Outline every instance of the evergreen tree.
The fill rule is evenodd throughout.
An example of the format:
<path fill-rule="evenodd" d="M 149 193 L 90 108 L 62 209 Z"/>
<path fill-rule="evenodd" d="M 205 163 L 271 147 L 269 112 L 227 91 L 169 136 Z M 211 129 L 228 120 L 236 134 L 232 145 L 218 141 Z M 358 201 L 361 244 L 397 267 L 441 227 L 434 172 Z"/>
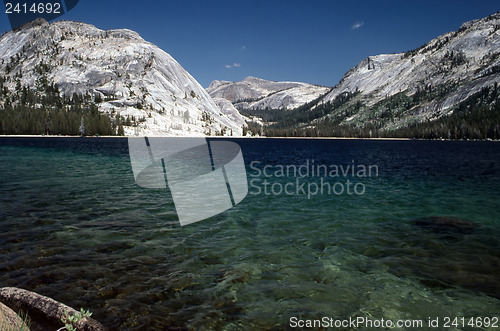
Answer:
<path fill-rule="evenodd" d="M 83 117 L 82 116 L 80 125 L 79 129 L 80 135 L 83 136 L 85 135 L 85 122 Z"/>
<path fill-rule="evenodd" d="M 113 126 L 113 122 L 108 115 L 100 113 L 97 106 L 92 102 L 90 98 L 75 94 L 71 97 L 61 96 L 57 85 L 48 83 L 47 79 L 42 79 L 37 82 L 37 89 L 33 90 L 26 86 L 22 86 L 12 93 L 4 84 L 4 78 L 0 76 L 0 134 L 31 134 L 38 135 L 42 134 L 59 135 L 116 135 L 117 131 Z"/>

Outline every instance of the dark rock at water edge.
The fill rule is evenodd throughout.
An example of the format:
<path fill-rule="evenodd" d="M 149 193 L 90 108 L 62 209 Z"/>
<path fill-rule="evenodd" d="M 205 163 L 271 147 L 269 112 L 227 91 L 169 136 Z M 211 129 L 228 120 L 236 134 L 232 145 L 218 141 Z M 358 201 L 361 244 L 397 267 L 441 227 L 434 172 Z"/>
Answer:
<path fill-rule="evenodd" d="M 0 301 L 12 309 L 19 312 L 22 311 L 28 315 L 30 322 L 30 329 L 35 331 L 56 330 L 64 326 L 60 319 L 67 313 L 71 315 L 78 313 L 75 309 L 50 298 L 27 290 L 11 287 L 0 288 Z M 86 317 L 79 322 L 76 326 L 77 330 L 82 331 L 102 331 L 107 329 L 92 318 Z"/>

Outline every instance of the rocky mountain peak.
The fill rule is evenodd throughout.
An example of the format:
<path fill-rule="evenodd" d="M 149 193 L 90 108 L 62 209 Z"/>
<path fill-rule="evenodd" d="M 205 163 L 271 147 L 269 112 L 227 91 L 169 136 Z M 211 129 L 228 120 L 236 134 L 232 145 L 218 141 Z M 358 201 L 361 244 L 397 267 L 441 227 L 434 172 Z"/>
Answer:
<path fill-rule="evenodd" d="M 248 77 L 239 82 L 213 86 L 206 90 L 214 97 L 225 98 L 233 103 L 244 115 L 261 121 L 264 125 L 263 133 L 272 136 L 289 136 L 340 135 L 369 137 L 395 134 L 400 136 L 443 137 L 462 139 L 492 137 L 497 139 L 499 130 L 496 112 L 500 67 L 500 12 L 484 18 L 464 23 L 458 30 L 443 34 L 415 49 L 400 53 L 372 55 L 368 56 L 347 72 L 338 84 L 331 89 L 291 82 L 274 82 Z"/>
<path fill-rule="evenodd" d="M 45 80 L 56 85 L 64 95 L 69 96 L 75 94 L 88 95 L 95 100 L 100 111 L 113 116 L 131 117 L 142 120 L 136 126 L 125 128 L 125 134 L 172 135 L 197 135 L 229 133 L 238 134 L 242 132 L 241 124 L 237 124 L 224 114 L 195 79 L 188 73 L 168 54 L 153 44 L 146 41 L 135 32 L 127 29 L 101 30 L 90 24 L 68 21 L 60 21 L 49 23 L 39 20 L 27 24 L 22 29 L 6 33 L 0 40 L 0 76 L 5 77 L 7 87 L 13 91 L 18 84 L 36 90 L 38 81 Z"/>
<path fill-rule="evenodd" d="M 19 28 L 19 30 L 30 29 L 34 27 L 48 25 L 48 23 L 46 19 L 42 18 L 38 18 L 25 24 Z"/>

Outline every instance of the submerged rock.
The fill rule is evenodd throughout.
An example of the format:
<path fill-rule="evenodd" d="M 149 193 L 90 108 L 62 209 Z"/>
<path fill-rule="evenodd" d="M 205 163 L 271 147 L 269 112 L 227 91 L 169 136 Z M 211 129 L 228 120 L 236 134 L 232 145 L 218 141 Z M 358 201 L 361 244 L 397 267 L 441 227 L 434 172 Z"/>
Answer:
<path fill-rule="evenodd" d="M 416 219 L 409 224 L 400 224 L 383 228 L 385 235 L 361 242 L 358 248 L 363 250 L 364 255 L 370 257 L 387 266 L 389 271 L 396 276 L 415 279 L 430 287 L 438 287 L 461 288 L 481 292 L 489 296 L 500 299 L 500 234 L 493 229 L 484 228 L 475 223 L 446 217 L 436 216 Z M 425 229 L 427 231 L 415 231 L 415 226 Z"/>
<path fill-rule="evenodd" d="M 447 233 L 451 232 L 458 233 L 466 233 L 464 234 L 472 233 L 478 226 L 478 225 L 469 221 L 446 217 L 440 216 L 430 216 L 432 217 L 419 218 L 414 221 L 416 225 L 422 228 L 428 229 L 434 232 L 441 233 Z"/>
<path fill-rule="evenodd" d="M 11 308 L 17 311 L 21 311 L 27 314 L 30 319 L 30 330 L 56 330 L 64 326 L 60 319 L 67 313 L 72 315 L 78 312 L 70 307 L 50 298 L 27 290 L 11 287 L 5 287 L 0 289 L 0 301 Z M 87 317 L 79 322 L 76 326 L 77 330 L 82 331 L 99 331 L 106 330 L 100 323 L 91 318 Z"/>

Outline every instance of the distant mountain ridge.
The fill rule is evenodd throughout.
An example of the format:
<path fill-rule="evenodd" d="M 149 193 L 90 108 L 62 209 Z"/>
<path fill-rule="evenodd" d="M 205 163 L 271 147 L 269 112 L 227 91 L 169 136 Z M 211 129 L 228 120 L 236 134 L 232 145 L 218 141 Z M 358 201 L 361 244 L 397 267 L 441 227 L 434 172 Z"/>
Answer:
<path fill-rule="evenodd" d="M 416 49 L 403 53 L 369 56 L 347 72 L 338 84 L 325 93 L 318 87 L 301 102 L 286 103 L 274 101 L 292 99 L 297 100 L 297 93 L 291 88 L 283 88 L 278 92 L 270 93 L 258 99 L 259 94 L 251 95 L 255 89 L 245 88 L 245 81 L 233 83 L 216 81 L 207 90 L 210 94 L 225 97 L 247 116 L 259 116 L 264 123 L 264 134 L 271 135 L 372 136 L 402 135 L 418 126 L 423 136 L 451 136 L 460 137 L 463 132 L 477 131 L 473 134 L 468 133 L 463 137 L 495 137 L 500 130 L 500 123 L 496 123 L 497 86 L 500 81 L 500 12 L 484 18 L 464 23 L 458 30 L 444 34 Z M 455 123 L 460 117 L 462 122 L 467 118 L 482 116 L 489 117 L 482 120 L 484 127 L 464 128 L 468 123 Z M 453 122 L 453 128 L 433 129 L 424 126 L 439 119 L 442 127 Z M 238 98 L 247 95 L 257 99 L 242 103 Z M 253 78 L 247 85 L 251 87 L 257 79 Z M 482 108 L 478 107 L 480 103 L 489 103 Z M 277 87 L 286 83 L 274 82 Z M 431 134 L 424 134 L 426 130 L 435 132 Z M 463 111 L 471 113 L 468 117 Z M 455 119 L 446 119 L 452 115 Z"/>
<path fill-rule="evenodd" d="M 187 136 L 256 134 L 271 136 L 395 136 L 500 139 L 500 93 L 497 86 L 500 81 L 500 12 L 484 18 L 464 23 L 457 31 L 446 33 L 413 50 L 401 53 L 370 56 L 348 71 L 336 86 L 328 87 L 298 82 L 274 82 L 250 76 L 239 82 L 214 81 L 205 91 L 169 54 L 143 39 L 134 31 L 123 29 L 105 31 L 85 23 L 60 21 L 49 24 L 43 20 L 36 20 L 0 37 L 0 133 L 73 134 L 84 131 L 107 134 Z"/>
<path fill-rule="evenodd" d="M 371 106 L 382 100 L 402 92 L 411 95 L 430 87 L 450 86 L 450 91 L 443 97 L 419 106 L 414 109 L 425 120 L 445 114 L 455 105 L 465 100 L 485 87 L 500 81 L 500 76 L 495 73 L 500 64 L 500 12 L 485 18 L 464 23 L 459 30 L 443 34 L 417 49 L 403 53 L 372 56 L 365 59 L 349 71 L 327 96 L 323 99 L 322 103 L 334 100 L 339 94 L 348 92 L 353 93 L 359 90 L 362 100 L 367 106 Z"/>
<path fill-rule="evenodd" d="M 59 21 L 49 24 L 44 19 L 38 19 L 20 28 L 5 34 L 0 38 L 0 76 L 2 87 L 14 94 L 19 87 L 28 87 L 31 93 L 43 94 L 42 90 L 54 84 L 63 96 L 70 97 L 75 94 L 89 96 L 83 99 L 94 104 L 102 114 L 108 114 L 114 122 L 116 116 L 121 117 L 125 135 L 188 135 L 192 136 L 211 135 L 241 135 L 244 119 L 236 112 L 223 113 L 208 94 L 192 76 L 188 73 L 168 54 L 153 44 L 144 40 L 136 32 L 126 29 L 103 31 L 89 24 L 67 21 Z M 0 109 L 8 104 L 0 97 Z M 40 82 L 44 82 L 44 87 L 40 87 Z"/>
<path fill-rule="evenodd" d="M 271 108 L 276 109 L 291 109 L 296 108 L 317 98 L 329 92 L 332 88 L 297 82 L 280 82 L 270 81 L 254 77 L 248 77 L 239 82 L 219 81 L 213 81 L 206 90 L 213 98 L 223 98 L 229 100 L 238 110 Z"/>

